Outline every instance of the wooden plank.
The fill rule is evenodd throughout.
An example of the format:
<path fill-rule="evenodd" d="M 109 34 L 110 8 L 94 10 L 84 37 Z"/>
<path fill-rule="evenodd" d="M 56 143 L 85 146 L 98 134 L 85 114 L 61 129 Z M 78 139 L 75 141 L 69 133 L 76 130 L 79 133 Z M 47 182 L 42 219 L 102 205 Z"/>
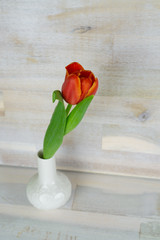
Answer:
<path fill-rule="evenodd" d="M 4 93 L 0 92 L 0 117 L 3 116 L 4 116 L 5 112 L 4 105 L 3 94 Z"/>
<path fill-rule="evenodd" d="M 157 209 L 158 201 L 158 197 L 159 195 L 154 193 L 132 194 L 121 194 L 114 192 L 109 192 L 108 190 L 104 189 L 94 188 L 83 186 L 78 186 L 76 190 L 75 201 L 74 199 L 73 209 L 75 210 L 82 211 L 97 212 L 115 215 L 131 216 L 146 217 L 159 216 L 160 214 L 159 210 Z"/>
<path fill-rule="evenodd" d="M 68 2 L 64 5 L 60 5 L 57 0 L 53 3 L 47 1 L 40 6 L 34 0 L 31 7 L 30 1 L 17 2 L 11 6 L 5 1 L 2 2 L 1 29 L 2 34 L 1 47 L 2 62 L 1 69 L 1 88 L 33 91 L 50 91 L 51 85 L 54 88 L 61 87 L 65 72 L 64 67 L 69 62 L 75 60 L 80 61 L 87 68 L 92 68 L 100 79 L 102 88 L 99 89 L 100 95 L 127 95 L 155 97 L 159 97 L 159 48 L 159 25 L 160 19 L 158 10 L 159 6 L 158 0 L 150 1 L 135 1 L 131 4 L 128 0 L 117 2 L 113 5 L 110 1 L 98 3 L 97 1 L 87 4 L 82 1 L 73 5 Z M 10 30 L 9 35 L 6 31 L 6 28 Z"/>
<path fill-rule="evenodd" d="M 103 228 L 86 227 L 85 225 L 79 225 L 60 222 L 47 221 L 41 220 L 42 221 L 32 219 L 28 219 L 20 217 L 13 217 L 4 215 L 0 215 L 0 237 L 9 239 L 7 240 L 21 238 L 26 239 L 31 238 L 35 240 L 43 239 L 64 240 L 68 239 L 77 240 L 77 239 L 84 240 L 94 239 L 95 240 L 101 239 L 104 240 L 108 239 L 113 240 L 127 240 L 129 236 L 130 240 L 138 240 L 138 234 L 131 231 L 127 232 L 116 229 L 113 230 L 108 228 L 103 229 Z"/>
<path fill-rule="evenodd" d="M 81 124 L 70 134 L 65 136 L 63 144 L 56 155 L 58 167 L 62 169 L 98 172 L 106 172 L 110 173 L 121 174 L 156 177 L 160 176 L 158 164 L 159 154 L 159 120 L 160 116 L 159 105 L 159 100 L 157 99 L 137 98 L 109 97 L 96 96 L 86 114 Z M 5 115 L 0 119 L 1 127 L 1 137 L 0 141 L 1 157 L 1 164 L 28 166 L 36 167 L 36 152 L 42 147 L 44 135 L 52 113 L 54 106 L 51 101 L 51 95 L 47 93 L 28 92 L 20 91 L 4 91 Z M 135 139 L 134 144 L 129 144 L 125 137 L 131 137 Z M 145 144 L 150 144 L 150 148 L 145 145 L 139 145 L 139 140 L 143 140 Z M 122 137 L 120 141 L 117 142 L 118 137 Z M 115 136 L 112 143 L 110 138 Z"/>
<path fill-rule="evenodd" d="M 93 102 L 90 106 L 84 119 L 86 122 L 90 122 L 102 124 L 112 124 L 131 125 L 143 127 L 145 126 L 150 127 L 159 127 L 160 109 L 159 110 L 160 99 L 155 99 L 134 97 L 130 96 L 131 97 L 101 96 L 95 96 Z M 33 126 L 36 119 L 36 125 L 43 122 L 48 123 L 55 106 L 52 102 L 52 91 L 49 93 L 36 92 L 14 91 L 7 91 L 3 91 L 3 96 L 5 107 L 6 112 L 5 117 L 0 119 L 1 122 L 20 123 L 25 125 L 28 124 Z"/>
<path fill-rule="evenodd" d="M 142 153 L 155 154 L 160 155 L 160 136 L 158 132 L 157 134 L 157 127 L 156 129 L 148 127 L 134 127 L 129 125 L 125 126 L 113 125 L 106 125 L 103 127 L 102 148 L 104 150 L 118 151 L 137 152 Z"/>
<path fill-rule="evenodd" d="M 152 221 L 147 223 L 143 223 L 141 224 L 140 233 L 140 240 L 147 240 L 158 239 L 156 240 L 160 239 L 160 223 L 156 221 Z"/>
<path fill-rule="evenodd" d="M 64 141 L 61 147 L 56 154 L 57 164 L 58 168 L 62 169 L 95 172 L 101 172 L 106 173 L 131 175 L 144 176 L 155 177 L 159 178 L 159 155 L 154 154 L 138 153 L 129 152 L 121 151 L 107 151 L 101 150 L 101 134 L 102 130 L 101 125 L 84 123 L 76 129 L 73 133 L 65 137 Z M 39 132 L 26 128 L 17 125 L 17 127 L 9 127 L 5 126 L 2 132 L 1 128 L 1 137 L 0 146 L 1 152 L 0 156 L 1 164 L 13 165 L 30 166 L 36 167 L 36 153 L 41 147 L 42 149 L 42 144 L 44 133 L 43 131 Z M 93 129 L 96 136 L 97 137 L 93 138 Z"/>

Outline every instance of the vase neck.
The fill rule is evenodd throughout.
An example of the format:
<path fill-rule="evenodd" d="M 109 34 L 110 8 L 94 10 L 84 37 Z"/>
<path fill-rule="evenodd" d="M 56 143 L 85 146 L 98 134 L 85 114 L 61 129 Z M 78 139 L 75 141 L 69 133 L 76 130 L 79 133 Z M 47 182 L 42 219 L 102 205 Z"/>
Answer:
<path fill-rule="evenodd" d="M 38 168 L 39 180 L 40 184 L 44 184 L 45 185 L 53 183 L 56 181 L 56 162 L 54 157 L 53 157 L 49 159 L 43 159 L 38 157 Z"/>

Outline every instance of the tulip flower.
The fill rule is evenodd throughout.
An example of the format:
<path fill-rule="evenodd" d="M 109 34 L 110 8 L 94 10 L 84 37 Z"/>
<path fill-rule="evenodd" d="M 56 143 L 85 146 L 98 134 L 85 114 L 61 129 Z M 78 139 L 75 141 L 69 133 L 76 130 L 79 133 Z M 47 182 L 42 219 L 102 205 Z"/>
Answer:
<path fill-rule="evenodd" d="M 79 63 L 75 62 L 74 62 L 66 66 L 66 73 L 65 80 L 62 86 L 62 95 L 66 102 L 72 105 L 78 104 L 80 102 L 87 97 L 95 94 L 98 88 L 98 80 L 90 70 L 85 70 Z"/>
<path fill-rule="evenodd" d="M 63 141 L 63 137 L 74 129 L 80 123 L 90 104 L 98 88 L 98 80 L 90 70 L 85 70 L 78 62 L 74 62 L 66 66 L 66 73 L 65 80 L 62 86 L 62 92 L 55 90 L 52 95 L 52 99 L 53 103 L 57 100 L 58 102 L 57 106 L 56 106 L 51 118 L 49 125 L 45 134 L 43 145 L 43 158 L 48 159 L 52 157 L 61 145 Z M 68 105 L 65 109 L 64 99 L 68 104 Z M 72 105 L 76 105 L 71 112 Z"/>

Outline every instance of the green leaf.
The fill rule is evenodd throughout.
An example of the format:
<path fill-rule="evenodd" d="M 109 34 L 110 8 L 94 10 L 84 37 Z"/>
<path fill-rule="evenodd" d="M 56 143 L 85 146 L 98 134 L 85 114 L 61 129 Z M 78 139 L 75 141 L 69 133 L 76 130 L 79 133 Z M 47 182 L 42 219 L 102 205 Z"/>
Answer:
<path fill-rule="evenodd" d="M 53 103 L 54 103 L 56 99 L 62 102 L 63 104 L 63 98 L 61 92 L 59 90 L 55 90 L 52 95 L 52 99 Z"/>
<path fill-rule="evenodd" d="M 64 133 L 65 135 L 69 133 L 71 131 L 79 124 L 83 117 L 86 111 L 94 96 L 95 95 L 92 95 L 86 98 L 78 104 L 76 106 L 71 112 L 67 118 L 66 121 L 65 133 Z"/>
<path fill-rule="evenodd" d="M 43 145 L 43 157 L 44 159 L 48 159 L 52 157 L 61 145 L 63 141 L 64 132 L 65 128 L 66 120 L 66 113 L 63 101 L 59 101 L 55 109 L 53 114 L 49 125 L 46 132 Z"/>

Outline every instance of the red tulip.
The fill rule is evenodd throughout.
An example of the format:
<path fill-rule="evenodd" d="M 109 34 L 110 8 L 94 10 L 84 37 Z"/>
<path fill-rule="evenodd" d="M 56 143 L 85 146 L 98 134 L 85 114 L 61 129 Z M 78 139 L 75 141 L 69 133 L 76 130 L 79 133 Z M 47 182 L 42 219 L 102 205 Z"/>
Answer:
<path fill-rule="evenodd" d="M 85 98 L 91 95 L 95 95 L 98 88 L 98 80 L 90 70 L 85 70 L 79 63 L 75 62 L 74 62 L 66 66 L 66 73 L 65 80 L 62 86 L 62 95 L 66 102 L 67 102 L 72 105 L 74 105 L 78 103 L 84 99 Z"/>

